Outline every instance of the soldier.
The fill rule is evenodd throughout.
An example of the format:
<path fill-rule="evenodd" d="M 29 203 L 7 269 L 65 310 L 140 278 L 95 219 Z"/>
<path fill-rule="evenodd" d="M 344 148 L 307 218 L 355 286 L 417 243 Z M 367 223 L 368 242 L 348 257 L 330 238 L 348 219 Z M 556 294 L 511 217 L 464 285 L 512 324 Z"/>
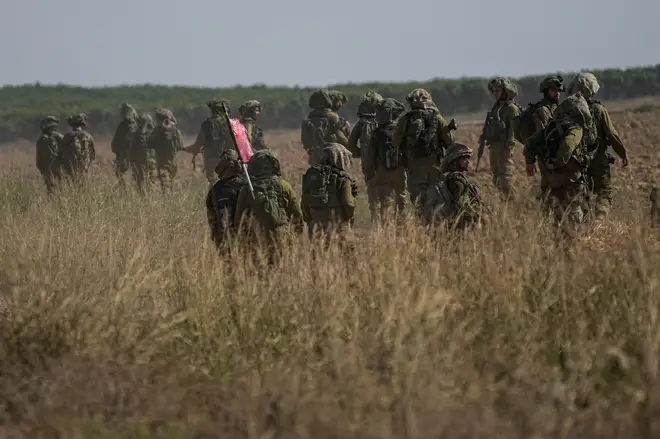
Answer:
<path fill-rule="evenodd" d="M 466 172 L 469 168 L 469 164 L 472 157 L 472 151 L 468 146 L 461 143 L 455 143 L 446 151 L 446 155 L 440 169 L 441 177 L 437 183 L 427 188 L 427 192 L 425 196 L 424 216 L 429 225 L 441 224 L 462 230 L 468 227 L 477 225 L 485 219 L 483 215 L 488 213 L 489 209 L 481 200 L 478 186 L 468 180 Z"/>
<path fill-rule="evenodd" d="M 162 191 L 171 191 L 173 187 L 173 181 L 177 173 L 176 153 L 183 150 L 183 137 L 181 132 L 176 125 L 176 120 L 171 111 L 167 109 L 162 108 L 156 110 L 156 125 L 150 138 L 150 147 L 155 152 L 157 173 L 161 185 Z"/>
<path fill-rule="evenodd" d="M 513 162 L 512 158 L 515 147 L 515 128 L 514 119 L 520 115 L 520 109 L 514 101 L 517 94 L 517 87 L 505 77 L 497 77 L 488 82 L 488 87 L 495 100 L 495 104 L 488 114 L 483 129 L 480 139 L 480 154 L 487 143 L 490 151 L 490 163 L 493 183 L 499 190 L 506 200 L 514 195 L 515 191 L 512 181 Z"/>
<path fill-rule="evenodd" d="M 373 199 L 369 200 L 372 221 L 386 221 L 391 213 L 391 206 L 396 205 L 397 214 L 403 213 L 407 203 L 406 182 L 406 171 L 402 151 L 394 146 L 393 138 L 396 127 L 396 121 L 405 110 L 405 106 L 394 98 L 388 98 L 376 103 L 375 116 L 377 124 L 362 155 L 362 163 L 367 187 L 372 189 Z"/>
<path fill-rule="evenodd" d="M 235 214 L 239 192 L 248 182 L 242 172 L 241 160 L 237 152 L 233 150 L 223 150 L 220 154 L 216 172 L 218 176 L 218 180 L 209 191 L 206 200 L 207 219 L 209 225 L 211 238 L 217 248 L 229 250 L 227 246 L 229 236 L 235 233 Z"/>
<path fill-rule="evenodd" d="M 304 175 L 302 181 L 302 192 L 301 207 L 303 219 L 307 224 L 311 239 L 315 230 L 318 235 L 323 237 L 325 248 L 329 245 L 332 235 L 339 234 L 343 242 L 346 242 L 347 235 L 354 221 L 357 195 L 355 180 L 347 173 L 350 166 L 344 146 L 334 143 L 328 143 L 321 152 L 320 164 L 310 167 Z"/>
<path fill-rule="evenodd" d="M 364 175 L 367 188 L 367 197 L 372 219 L 373 221 L 377 216 L 377 201 L 377 197 L 373 187 L 366 177 L 367 173 L 364 156 L 369 154 L 367 151 L 372 133 L 376 126 L 375 105 L 383 99 L 381 95 L 371 91 L 365 94 L 361 103 L 359 104 L 357 113 L 358 117 L 358 121 L 349 135 L 347 147 L 355 157 L 362 157 L 362 170 Z"/>
<path fill-rule="evenodd" d="M 332 102 L 332 110 L 338 114 L 342 107 L 347 103 L 347 99 L 346 95 L 342 92 L 335 90 L 330 90 L 329 92 Z M 345 136 L 349 136 L 351 132 L 351 127 L 350 123 L 344 118 L 340 116 L 340 125 L 341 129 Z"/>
<path fill-rule="evenodd" d="M 651 209 L 650 214 L 652 227 L 660 227 L 660 187 L 652 187 L 649 198 L 651 202 Z"/>
<path fill-rule="evenodd" d="M 606 108 L 594 98 L 600 87 L 594 74 L 585 72 L 577 74 L 567 90 L 569 94 L 581 93 L 587 101 L 592 115 L 597 137 L 593 144 L 587 145 L 590 162 L 588 170 L 588 176 L 593 192 L 596 197 L 595 206 L 595 218 L 602 218 L 609 213 L 612 203 L 611 168 L 614 159 L 607 151 L 609 145 L 622 160 L 622 167 L 626 167 L 628 163 L 628 156 L 621 137 L 613 125 L 611 118 Z"/>
<path fill-rule="evenodd" d="M 139 193 L 144 194 L 155 183 L 157 175 L 156 158 L 155 152 L 152 148 L 151 140 L 151 136 L 155 126 L 154 119 L 148 114 L 144 113 L 139 115 L 136 122 L 137 127 L 130 142 L 129 157 L 129 161 L 132 172 L 133 178 L 136 183 Z"/>
<path fill-rule="evenodd" d="M 420 198 L 424 193 L 427 187 L 437 181 L 438 173 L 437 167 L 441 164 L 446 149 L 454 143 L 454 138 L 451 129 L 433 101 L 429 92 L 419 87 L 407 95 L 406 99 L 412 109 L 399 117 L 393 137 L 393 146 L 403 152 L 404 165 L 408 171 L 408 188 L 413 204 L 422 205 Z"/>
<path fill-rule="evenodd" d="M 303 120 L 301 126 L 301 141 L 305 150 L 308 155 L 308 164 L 312 166 L 319 163 L 320 153 L 326 143 L 338 143 L 344 146 L 348 145 L 348 139 L 342 130 L 341 121 L 338 115 L 333 109 L 333 103 L 328 89 L 319 89 L 310 96 L 309 101 L 309 105 L 312 110 L 309 114 L 307 119 Z"/>
<path fill-rule="evenodd" d="M 36 166 L 44 180 L 48 195 L 53 195 L 55 188 L 61 177 L 61 163 L 59 159 L 59 144 L 63 137 L 63 135 L 57 131 L 60 120 L 53 116 L 48 116 L 41 121 L 40 126 L 42 133 L 36 143 Z"/>
<path fill-rule="evenodd" d="M 137 114 L 134 108 L 130 105 L 126 103 L 122 103 L 120 110 L 122 120 L 117 127 L 111 142 L 111 150 L 115 157 L 115 173 L 121 184 L 124 182 L 123 177 L 124 173 L 129 170 L 130 166 L 129 153 L 130 147 L 130 143 L 137 128 L 137 124 L 136 120 Z"/>
<path fill-rule="evenodd" d="M 88 116 L 82 112 L 78 114 L 67 117 L 67 122 L 73 130 L 64 135 L 59 144 L 59 153 L 62 160 L 62 165 L 64 173 L 75 183 L 83 183 L 88 172 L 90 166 L 96 157 L 94 137 L 83 129 L 87 126 Z"/>
<path fill-rule="evenodd" d="M 586 166 L 585 147 L 595 135 L 592 118 L 587 101 L 579 93 L 567 98 L 560 104 L 555 113 L 555 117 L 545 129 L 534 134 L 525 144 L 524 153 L 526 159 L 528 176 L 533 176 L 536 171 L 536 160 L 543 161 L 547 172 L 547 180 L 554 213 L 555 223 L 562 226 L 563 231 L 570 237 L 574 234 L 576 225 L 582 223 L 584 216 L 582 205 L 584 190 L 584 170 Z"/>
<path fill-rule="evenodd" d="M 244 186 L 239 193 L 236 207 L 234 224 L 236 229 L 245 231 L 251 239 L 261 240 L 265 239 L 271 256 L 275 255 L 282 232 L 290 223 L 294 226 L 296 232 L 301 234 L 303 225 L 302 214 L 298 200 L 290 184 L 281 177 L 281 167 L 279 161 L 270 150 L 260 150 L 253 155 L 248 165 L 248 170 L 254 191 L 254 199 L 248 185 Z"/>
<path fill-rule="evenodd" d="M 211 111 L 211 115 L 202 123 L 195 142 L 184 150 L 195 155 L 202 152 L 203 156 L 206 177 L 209 185 L 213 185 L 217 178 L 215 171 L 222 150 L 233 149 L 231 135 L 224 119 L 223 111 L 223 104 L 230 111 L 229 101 L 225 99 L 216 99 L 206 103 Z"/>
<path fill-rule="evenodd" d="M 246 129 L 249 140 L 252 146 L 253 151 L 267 149 L 265 142 L 263 130 L 257 126 L 256 122 L 261 113 L 261 105 L 259 101 L 253 100 L 247 101 L 239 107 L 239 113 L 241 117 L 240 121 Z"/>

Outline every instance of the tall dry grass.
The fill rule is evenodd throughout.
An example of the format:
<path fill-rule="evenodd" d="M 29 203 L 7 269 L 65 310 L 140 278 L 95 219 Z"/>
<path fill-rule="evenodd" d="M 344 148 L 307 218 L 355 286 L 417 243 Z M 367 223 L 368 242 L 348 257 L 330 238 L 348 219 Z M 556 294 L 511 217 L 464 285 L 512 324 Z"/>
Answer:
<path fill-rule="evenodd" d="M 645 205 L 630 201 L 620 217 L 587 234 L 569 254 L 555 246 L 552 233 L 531 202 L 508 207 L 495 202 L 495 219 L 485 230 L 458 238 L 444 234 L 434 241 L 421 229 L 411 226 L 400 229 L 361 227 L 355 251 L 346 255 L 336 246 L 312 256 L 306 239 L 292 240 L 274 266 L 248 258 L 243 247 L 233 261 L 218 256 L 208 237 L 204 208 L 205 185 L 186 185 L 169 196 L 154 194 L 147 198 L 117 189 L 109 176 L 82 191 L 47 199 L 40 181 L 11 170 L 0 177 L 0 293 L 14 300 L 13 317 L 3 321 L 0 349 L 0 436 L 35 438 L 533 438 L 650 438 L 658 434 L 658 352 L 660 337 L 660 257 L 657 233 L 645 228 Z M 367 224 L 364 207 L 359 224 Z"/>

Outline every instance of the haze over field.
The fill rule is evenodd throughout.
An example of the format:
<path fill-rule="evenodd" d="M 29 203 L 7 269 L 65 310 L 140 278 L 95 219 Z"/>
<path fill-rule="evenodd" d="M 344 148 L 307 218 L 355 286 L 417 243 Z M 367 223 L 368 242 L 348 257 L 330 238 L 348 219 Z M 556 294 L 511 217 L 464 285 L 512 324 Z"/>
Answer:
<path fill-rule="evenodd" d="M 424 0 L 406 4 L 389 0 L 333 0 L 334 7 L 301 0 L 239 2 L 191 0 L 186 2 L 171 0 L 60 1 L 32 0 L 8 3 L 0 17 L 0 58 L 4 61 L 0 76 L 0 84 L 63 83 L 91 86 L 144 83 L 175 84 L 221 87 L 237 84 L 300 85 L 323 85 L 346 82 L 422 80 L 437 77 L 542 74 L 547 72 L 654 64 L 660 60 L 660 47 L 651 43 L 660 40 L 660 29 L 655 25 L 660 13 L 660 3 L 643 0 L 606 4 L 595 0 L 542 2 L 467 0 L 460 2 Z M 231 62 L 233 51 L 242 51 L 240 62 Z M 510 56 L 504 49 L 514 41 Z"/>

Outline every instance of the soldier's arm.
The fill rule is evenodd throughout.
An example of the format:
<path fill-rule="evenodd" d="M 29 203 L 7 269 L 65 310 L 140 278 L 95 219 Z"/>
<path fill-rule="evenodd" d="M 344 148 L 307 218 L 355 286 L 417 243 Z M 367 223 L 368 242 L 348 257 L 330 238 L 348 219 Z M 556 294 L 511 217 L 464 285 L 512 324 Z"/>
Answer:
<path fill-rule="evenodd" d="M 364 172 L 365 181 L 369 181 L 374 177 L 376 170 L 376 162 L 377 150 L 376 139 L 374 135 L 372 134 L 367 145 L 363 148 L 362 155 L 362 165 Z"/>
<path fill-rule="evenodd" d="M 623 159 L 627 159 L 627 151 L 623 143 L 623 139 L 622 138 L 614 126 L 608 111 L 604 106 L 600 106 L 602 112 L 601 117 L 602 131 L 606 138 L 608 145 Z"/>
<path fill-rule="evenodd" d="M 441 143 L 441 145 L 445 150 L 455 142 L 455 137 L 452 131 L 448 129 L 448 124 L 445 119 L 442 115 L 438 114 L 438 138 Z"/>
<path fill-rule="evenodd" d="M 184 148 L 184 151 L 188 152 L 192 154 L 198 154 L 202 151 L 205 144 L 205 138 L 204 131 L 201 126 L 196 138 L 194 143 Z"/>
<path fill-rule="evenodd" d="M 356 200 L 352 192 L 351 183 L 351 179 L 345 178 L 342 183 L 340 190 L 339 199 L 342 207 L 343 219 L 344 221 L 349 222 L 353 220 L 355 213 L 356 204 Z"/>
<path fill-rule="evenodd" d="M 217 213 L 214 205 L 213 198 L 213 193 L 214 189 L 212 187 L 208 193 L 206 199 L 206 205 L 207 219 L 211 234 L 213 240 L 217 239 Z"/>
<path fill-rule="evenodd" d="M 559 168 L 567 165 L 571 158 L 572 158 L 575 151 L 579 146 L 583 137 L 583 132 L 581 128 L 571 128 L 569 130 L 560 144 L 555 157 L 552 162 L 555 168 Z"/>
<path fill-rule="evenodd" d="M 301 208 L 294 191 L 293 190 L 289 183 L 284 180 L 279 180 L 286 199 L 287 205 L 285 209 L 290 220 L 298 233 L 302 233 L 303 220 L 303 216 Z"/>
<path fill-rule="evenodd" d="M 536 133 L 537 132 L 544 129 L 547 125 L 550 119 L 551 114 L 546 106 L 538 108 L 533 115 L 533 121 Z"/>
<path fill-rule="evenodd" d="M 336 143 L 338 143 L 345 147 L 348 145 L 348 139 L 342 129 L 340 117 L 335 113 L 328 113 L 328 117 L 330 120 L 332 125 L 335 129 L 334 134 L 336 139 Z"/>
<path fill-rule="evenodd" d="M 353 128 L 348 139 L 347 149 L 352 153 L 354 157 L 361 157 L 362 152 L 361 150 L 362 144 L 358 148 L 358 143 L 363 125 L 363 121 L 359 120 Z"/>
<path fill-rule="evenodd" d="M 95 160 L 96 156 L 95 143 L 94 139 L 92 135 L 88 133 L 88 138 L 90 153 L 90 158 L 92 161 Z"/>
<path fill-rule="evenodd" d="M 538 147 L 539 143 L 543 141 L 544 131 L 540 130 L 535 133 L 526 140 L 523 150 L 523 154 L 525 158 L 526 164 L 531 165 L 535 165 L 537 160 L 538 152 Z"/>
<path fill-rule="evenodd" d="M 507 134 L 506 135 L 506 142 L 509 147 L 515 145 L 515 117 L 519 116 L 520 112 L 517 106 L 513 105 L 506 105 L 502 112 L 502 118 L 506 125 Z"/>

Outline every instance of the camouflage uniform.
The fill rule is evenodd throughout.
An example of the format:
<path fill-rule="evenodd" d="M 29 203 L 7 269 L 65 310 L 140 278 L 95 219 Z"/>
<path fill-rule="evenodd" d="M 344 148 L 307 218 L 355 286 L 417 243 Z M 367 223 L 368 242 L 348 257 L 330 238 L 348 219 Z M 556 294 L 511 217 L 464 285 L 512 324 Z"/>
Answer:
<path fill-rule="evenodd" d="M 96 158 L 95 144 L 93 136 L 84 130 L 88 120 L 87 115 L 83 113 L 67 117 L 67 123 L 71 126 L 72 130 L 63 136 L 59 144 L 59 152 L 64 173 L 74 182 L 79 183 L 83 182 L 91 164 Z"/>
<path fill-rule="evenodd" d="M 206 177 L 210 185 L 214 184 L 217 179 L 215 169 L 219 161 L 220 153 L 224 150 L 233 149 L 231 134 L 224 119 L 223 108 L 226 106 L 228 112 L 231 112 L 229 100 L 223 99 L 208 101 L 207 105 L 211 111 L 212 115 L 202 123 L 195 142 L 184 150 L 195 155 L 201 152 L 203 153 L 204 165 Z"/>
<path fill-rule="evenodd" d="M 423 89 L 414 89 L 406 98 L 412 109 L 399 117 L 393 137 L 393 145 L 402 152 L 405 166 L 408 172 L 408 189 L 413 203 L 420 202 L 419 198 L 423 195 L 427 187 L 436 182 L 438 175 L 438 167 L 441 163 L 446 149 L 454 143 L 455 139 L 445 119 L 441 114 L 433 101 L 429 92 Z"/>
<path fill-rule="evenodd" d="M 338 114 L 340 110 L 348 101 L 346 95 L 342 92 L 335 90 L 330 90 L 329 92 L 332 102 L 332 110 Z M 347 138 L 351 132 L 351 126 L 350 122 L 341 116 L 339 117 L 341 130 Z"/>
<path fill-rule="evenodd" d="M 156 109 L 156 125 L 150 138 L 150 147 L 155 152 L 157 173 L 162 189 L 168 191 L 173 188 L 173 181 L 177 174 L 176 153 L 183 150 L 183 137 L 181 131 L 177 128 L 174 116 L 170 110 L 166 109 Z"/>
<path fill-rule="evenodd" d="M 309 114 L 307 119 L 302 122 L 301 129 L 301 141 L 305 150 L 308 154 L 308 162 L 310 166 L 318 164 L 320 159 L 320 153 L 326 143 L 338 143 L 347 147 L 348 140 L 343 130 L 340 118 L 337 113 L 333 110 L 333 102 L 327 89 L 320 89 L 312 94 L 309 99 L 309 105 L 312 110 Z"/>
<path fill-rule="evenodd" d="M 516 193 L 512 183 L 513 154 L 515 147 L 514 119 L 520 114 L 520 109 L 513 101 L 517 94 L 517 88 L 507 78 L 497 77 L 489 82 L 488 87 L 491 93 L 496 86 L 504 91 L 487 116 L 479 142 L 484 142 L 489 145 L 490 163 L 493 183 L 507 199 Z"/>
<path fill-rule="evenodd" d="M 324 236 L 326 246 L 333 234 L 338 233 L 344 243 L 354 221 L 356 204 L 357 188 L 355 181 L 347 172 L 350 166 L 350 158 L 346 155 L 346 149 L 341 145 L 333 143 L 326 145 L 321 153 L 320 164 L 310 167 L 303 177 L 301 207 L 303 219 L 308 225 L 310 237 L 315 233 Z"/>
<path fill-rule="evenodd" d="M 137 127 L 130 142 L 130 147 L 128 155 L 130 167 L 139 192 L 143 194 L 155 183 L 157 175 L 156 160 L 155 152 L 152 148 L 151 141 L 151 136 L 155 126 L 153 119 L 149 114 L 140 114 L 136 121 Z"/>
<path fill-rule="evenodd" d="M 362 101 L 358 107 L 358 121 L 349 135 L 347 147 L 355 157 L 362 157 L 362 170 L 365 177 L 367 192 L 368 202 L 372 220 L 376 220 L 377 216 L 377 196 L 374 185 L 367 177 L 367 171 L 364 157 L 369 155 L 368 148 L 372 133 L 376 126 L 375 113 L 375 105 L 383 99 L 381 95 L 369 90 L 364 96 Z"/>
<path fill-rule="evenodd" d="M 61 164 L 59 156 L 59 144 L 63 137 L 63 135 L 57 131 L 59 120 L 52 116 L 48 116 L 41 121 L 40 126 L 42 133 L 36 143 L 36 166 L 43 178 L 48 194 L 52 195 L 57 184 L 61 177 Z"/>
<path fill-rule="evenodd" d="M 256 121 L 261 110 L 261 105 L 259 101 L 253 100 L 247 101 L 239 107 L 239 113 L 241 117 L 240 121 L 246 129 L 249 141 L 250 141 L 253 151 L 267 149 L 265 142 L 263 130 L 257 126 Z"/>
<path fill-rule="evenodd" d="M 376 103 L 375 114 L 377 125 L 362 153 L 362 164 L 367 186 L 372 188 L 374 199 L 370 201 L 370 208 L 372 215 L 372 220 L 376 221 L 379 219 L 384 222 L 388 219 L 392 206 L 396 204 L 396 210 L 399 215 L 404 211 L 407 203 L 407 179 L 402 150 L 394 146 L 393 140 L 394 132 L 397 126 L 396 121 L 405 110 L 404 105 L 395 99 L 389 98 Z"/>
<path fill-rule="evenodd" d="M 468 180 L 466 172 L 469 166 L 469 161 L 472 157 L 472 150 L 466 145 L 459 143 L 455 143 L 446 151 L 446 155 L 440 170 L 441 176 L 435 184 L 428 187 L 424 200 L 424 217 L 429 225 L 437 225 L 450 226 L 462 229 L 476 225 L 483 221 L 489 210 L 480 198 L 478 186 Z M 466 162 L 458 162 L 463 158 L 467 158 Z"/>
<path fill-rule="evenodd" d="M 598 101 L 593 98 L 600 88 L 596 77 L 590 73 L 579 73 L 571 83 L 568 90 L 568 94 L 580 93 L 587 99 L 597 135 L 597 139 L 592 145 L 588 145 L 588 153 L 590 157 L 590 162 L 588 170 L 588 176 L 593 186 L 592 190 L 596 197 L 595 206 L 595 213 L 598 218 L 609 214 L 612 202 L 611 169 L 611 163 L 613 159 L 607 151 L 609 145 L 623 159 L 625 167 L 628 161 L 627 152 L 621 137 L 613 125 L 607 109 Z"/>
<path fill-rule="evenodd" d="M 560 104 L 555 114 L 554 120 L 542 131 L 536 133 L 527 140 L 524 150 L 529 175 L 533 175 L 533 168 L 538 160 L 543 161 L 547 170 L 547 180 L 556 224 L 564 224 L 564 230 L 572 234 L 574 226 L 582 222 L 584 218 L 584 211 L 582 207 L 584 188 L 585 145 L 591 138 L 595 138 L 595 133 L 592 127 L 592 119 L 587 101 L 580 95 L 574 95 L 567 98 Z"/>
<path fill-rule="evenodd" d="M 247 234 L 247 239 L 259 242 L 265 240 L 272 258 L 277 252 L 280 244 L 279 239 L 286 224 L 293 224 L 297 233 L 302 233 L 303 225 L 302 212 L 297 198 L 290 184 L 281 177 L 281 169 L 279 161 L 270 150 L 263 150 L 255 153 L 248 164 L 248 171 L 255 191 L 264 188 L 276 194 L 278 208 L 285 217 L 285 224 L 271 229 L 265 226 L 262 220 L 254 212 L 254 205 L 255 201 L 252 197 L 249 186 L 244 186 L 239 192 L 234 219 L 235 229 Z"/>
<path fill-rule="evenodd" d="M 117 178 L 123 181 L 123 175 L 130 167 L 129 150 L 130 152 L 130 143 L 137 128 L 137 124 L 136 120 L 137 114 L 134 108 L 127 103 L 123 103 L 120 110 L 122 121 L 117 127 L 111 142 L 111 150 L 115 156 L 115 171 Z"/>
<path fill-rule="evenodd" d="M 241 160 L 236 151 L 232 150 L 225 150 L 220 153 L 219 162 L 215 169 L 219 179 L 208 192 L 206 199 L 207 218 L 212 240 L 219 249 L 230 250 L 227 246 L 227 240 L 229 236 L 235 233 L 235 214 L 239 192 L 248 182 L 242 172 Z"/>

